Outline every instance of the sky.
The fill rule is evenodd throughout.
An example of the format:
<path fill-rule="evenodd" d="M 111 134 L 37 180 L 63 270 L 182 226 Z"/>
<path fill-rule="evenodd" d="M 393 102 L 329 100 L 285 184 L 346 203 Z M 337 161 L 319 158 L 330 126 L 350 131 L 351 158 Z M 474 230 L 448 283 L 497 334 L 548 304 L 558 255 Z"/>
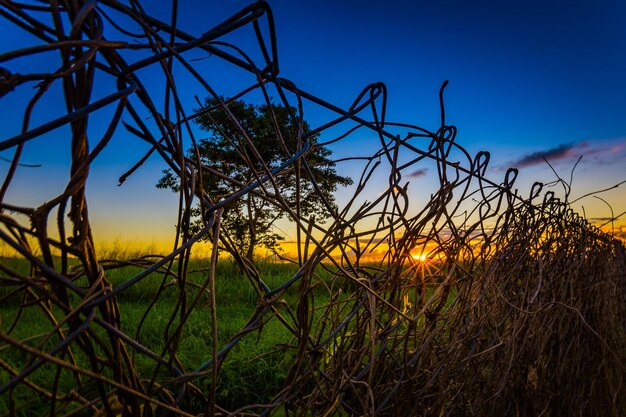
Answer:
<path fill-rule="evenodd" d="M 572 199 L 626 181 L 626 24 L 626 3 L 619 0 L 577 1 L 470 1 L 464 0 L 424 1 L 302 1 L 270 0 L 275 20 L 281 76 L 295 82 L 298 87 L 346 109 L 365 86 L 373 82 L 384 81 L 388 91 L 388 120 L 416 124 L 435 131 L 439 123 L 438 91 L 443 81 L 450 80 L 445 93 L 447 122 L 458 127 L 457 142 L 474 154 L 485 149 L 492 154 L 490 175 L 501 179 L 507 166 L 521 168 L 517 186 L 524 191 L 536 180 L 547 182 L 556 178 L 544 159 L 548 160 L 560 176 L 568 178 L 579 156 L 583 158 L 574 171 Z M 154 187 L 166 165 L 154 157 L 121 187 L 116 180 L 147 151 L 147 145 L 120 130 L 92 168 L 87 189 L 96 242 L 102 247 L 125 241 L 158 247 L 173 240 L 178 199 L 172 194 Z M 60 130 L 28 144 L 21 162 L 41 166 L 37 168 L 21 167 L 5 201 L 11 204 L 37 205 L 58 194 L 68 179 L 69 161 L 67 137 Z M 179 26 L 187 32 L 198 36 L 250 3 L 234 0 L 228 2 L 179 0 Z M 595 223 L 626 210 L 626 184 L 600 195 L 606 202 L 591 196 L 578 201 L 573 207 Z M 7 139 L 19 131 L 24 105 L 32 93 L 32 84 L 0 98 L 0 120 Z M 245 83 L 243 76 L 209 57 L 201 63 L 209 81 L 224 95 L 232 94 Z M 21 47 L 38 45 L 42 42 L 17 30 L 9 21 L 0 19 L 0 54 Z M 54 68 L 47 60 L 16 59 L 0 63 L 13 73 Z M 33 126 L 61 113 L 63 107 L 50 98 L 34 111 Z M 333 145 L 335 157 L 350 156 L 358 141 L 360 150 L 369 151 L 368 138 L 358 138 Z M 147 13 L 167 19 L 171 7 L 169 1 L 153 1 L 144 3 Z M 224 39 L 253 52 L 250 33 L 243 30 Z M 199 88 L 182 77 L 176 81 L 185 98 L 191 101 Z M 111 110 L 92 115 L 93 130 L 106 128 Z M 327 116 L 313 108 L 304 113 L 312 127 L 323 123 Z M 95 88 L 95 94 L 105 94 L 113 86 L 104 81 Z M 5 177 L 9 163 L 0 159 L 0 177 Z M 0 152 L 0 158 L 11 158 L 12 150 Z M 148 70 L 142 75 L 150 82 L 152 75 Z"/>

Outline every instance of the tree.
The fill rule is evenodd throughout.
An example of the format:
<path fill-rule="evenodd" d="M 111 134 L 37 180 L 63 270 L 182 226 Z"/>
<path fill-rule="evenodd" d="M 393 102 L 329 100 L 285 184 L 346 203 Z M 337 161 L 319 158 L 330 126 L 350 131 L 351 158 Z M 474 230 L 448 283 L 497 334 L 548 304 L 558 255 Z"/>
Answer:
<path fill-rule="evenodd" d="M 228 103 L 228 113 L 216 99 L 207 99 L 204 109 L 211 109 L 196 119 L 198 126 L 211 133 L 209 137 L 198 141 L 198 152 L 202 166 L 202 186 L 207 196 L 214 202 L 218 202 L 242 188 L 242 184 L 249 184 L 266 174 L 266 168 L 272 171 L 298 151 L 298 134 L 309 130 L 308 123 L 302 121 L 302 132 L 300 132 L 295 109 L 276 104 L 254 105 L 237 100 Z M 320 188 L 316 190 L 308 173 L 303 171 L 298 182 L 293 166 L 275 177 L 280 194 L 289 208 L 295 211 L 298 192 L 300 196 L 300 214 L 307 217 L 313 215 L 320 221 L 330 214 L 324 199 L 332 209 L 336 208 L 333 193 L 339 185 L 344 186 L 352 184 L 352 179 L 337 174 L 334 162 L 329 159 L 332 151 L 317 144 L 318 136 L 308 137 L 312 147 L 305 156 L 312 176 Z M 254 249 L 260 245 L 274 251 L 283 237 L 273 231 L 274 223 L 287 214 L 283 206 L 268 204 L 265 198 L 249 193 L 225 206 L 221 219 L 234 245 L 231 249 L 253 260 Z M 179 178 L 167 169 L 157 185 L 158 188 L 169 188 L 176 192 L 180 189 Z M 193 232 L 201 228 L 200 210 L 197 206 L 193 212 L 195 220 L 191 228 Z M 197 160 L 196 149 L 188 149 L 187 157 L 191 160 Z M 269 193 L 273 192 L 272 185 L 265 183 Z"/>

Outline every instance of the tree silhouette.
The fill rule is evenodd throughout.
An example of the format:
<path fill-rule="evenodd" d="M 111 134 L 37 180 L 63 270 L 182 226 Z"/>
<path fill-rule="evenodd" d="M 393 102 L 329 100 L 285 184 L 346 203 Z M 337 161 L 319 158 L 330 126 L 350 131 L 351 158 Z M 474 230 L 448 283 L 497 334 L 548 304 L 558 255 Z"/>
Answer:
<path fill-rule="evenodd" d="M 209 137 L 198 141 L 197 153 L 195 148 L 188 149 L 187 156 L 190 160 L 197 160 L 198 155 L 202 166 L 202 187 L 208 198 L 214 202 L 220 201 L 276 168 L 303 146 L 300 139 L 309 129 L 308 123 L 302 120 L 301 125 L 295 117 L 296 109 L 274 104 L 255 105 L 239 100 L 229 102 L 226 110 L 217 99 L 206 99 L 203 114 L 196 119 L 198 126 L 211 133 Z M 307 138 L 311 146 L 304 156 L 310 169 L 298 171 L 298 163 L 275 176 L 276 190 L 266 182 L 265 191 L 270 194 L 277 190 L 283 199 L 282 205 L 270 204 L 262 195 L 249 193 L 243 198 L 236 199 L 224 207 L 222 222 L 227 230 L 234 247 L 225 247 L 229 251 L 236 251 L 253 261 L 255 248 L 264 247 L 274 251 L 283 236 L 273 231 L 273 224 L 287 214 L 287 209 L 295 210 L 298 205 L 301 215 L 314 216 L 320 221 L 329 216 L 329 211 L 336 208 L 333 193 L 339 185 L 344 186 L 352 184 L 352 179 L 337 174 L 334 163 L 330 158 L 331 150 L 317 144 L 318 135 Z M 179 191 L 179 178 L 167 169 L 156 187 Z M 202 224 L 200 208 L 193 208 L 194 222 L 190 230 L 199 230 Z M 319 186 L 314 188 L 311 176 Z"/>

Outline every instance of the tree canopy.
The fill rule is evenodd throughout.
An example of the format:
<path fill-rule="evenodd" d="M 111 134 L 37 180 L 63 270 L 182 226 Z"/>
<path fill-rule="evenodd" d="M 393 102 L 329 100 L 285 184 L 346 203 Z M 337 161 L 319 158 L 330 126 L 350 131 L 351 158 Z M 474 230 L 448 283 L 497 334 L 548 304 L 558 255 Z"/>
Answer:
<path fill-rule="evenodd" d="M 205 111 L 196 120 L 197 124 L 210 135 L 198 141 L 197 148 L 188 149 L 187 156 L 191 162 L 200 160 L 201 166 L 195 170 L 202 172 L 202 187 L 210 201 L 218 202 L 256 180 L 286 161 L 300 149 L 302 134 L 309 130 L 309 125 L 303 120 L 300 124 L 294 116 L 298 113 L 295 108 L 274 104 L 253 105 L 240 100 L 229 101 L 227 112 L 217 99 L 207 99 L 204 106 Z M 339 187 L 352 184 L 351 178 L 338 175 L 329 149 L 317 144 L 317 135 L 308 138 L 311 147 L 305 156 L 309 169 L 300 171 L 292 167 L 275 176 L 277 190 L 272 189 L 272 185 L 266 184 L 267 193 L 279 192 L 287 208 L 294 210 L 299 203 L 300 213 L 305 216 L 313 215 L 320 220 L 329 217 L 330 211 L 336 208 L 333 192 Z M 254 255 L 254 249 L 260 246 L 275 250 L 279 240 L 285 238 L 274 231 L 274 222 L 288 214 L 284 206 L 269 203 L 262 195 L 250 193 L 233 201 L 224 207 L 222 222 L 234 246 L 228 250 L 234 250 L 252 260 Z M 156 186 L 178 191 L 180 187 L 179 178 L 170 170 L 166 170 Z M 195 220 L 191 229 L 198 230 L 201 226 L 200 210 L 197 206 L 194 210 Z"/>

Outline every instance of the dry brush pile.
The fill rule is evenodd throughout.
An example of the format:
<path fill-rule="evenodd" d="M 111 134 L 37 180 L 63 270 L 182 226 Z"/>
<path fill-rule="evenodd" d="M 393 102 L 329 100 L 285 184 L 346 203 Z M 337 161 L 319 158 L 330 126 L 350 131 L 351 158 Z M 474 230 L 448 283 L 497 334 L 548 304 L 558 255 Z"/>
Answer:
<path fill-rule="evenodd" d="M 0 238 L 32 266 L 26 275 L 0 263 L 5 298 L 19 296 L 21 309 L 40 309 L 49 319 L 49 333 L 16 339 L 12 331 L 29 324 L 18 314 L 0 335 L 0 398 L 14 412 L 23 412 L 13 396 L 17 388 L 24 389 L 51 414 L 182 415 L 204 411 L 204 415 L 404 415 L 443 416 L 626 415 L 626 258 L 623 244 L 588 223 L 538 182 L 525 194 L 514 187 L 517 171 L 510 168 L 501 181 L 488 178 L 489 153 L 469 154 L 456 140 L 456 129 L 446 123 L 441 89 L 441 125 L 434 131 L 385 119 L 386 91 L 384 84 L 368 85 L 348 109 L 339 108 L 279 77 L 275 30 L 270 7 L 263 2 L 253 4 L 197 38 L 180 29 L 174 11 L 168 23 L 148 15 L 137 1 L 20 3 L 0 0 L 3 23 L 33 35 L 40 42 L 29 48 L 2 52 L 0 88 L 3 103 L 13 103 L 12 96 L 32 88 L 31 98 L 24 102 L 20 131 L 2 138 L 0 150 L 13 153 L 2 169 L 4 178 L 0 192 Z M 185 148 L 196 141 L 193 120 L 212 109 L 200 109 L 177 89 L 177 80 L 188 76 L 204 90 L 194 93 L 220 98 L 222 85 L 213 85 L 199 67 L 205 57 L 249 74 L 249 87 L 229 96 L 232 101 L 253 93 L 270 103 L 270 95 L 299 110 L 291 116 L 301 122 L 304 108 L 319 107 L 333 115 L 325 124 L 300 131 L 297 149 L 285 149 L 284 162 L 277 170 L 259 170 L 257 178 L 218 202 L 202 191 L 199 160 L 185 157 Z M 215 282 L 218 247 L 233 247 L 229 231 L 219 223 L 224 205 L 251 194 L 287 211 L 298 232 L 298 272 L 276 288 L 268 288 L 256 268 L 242 255 L 234 257 L 259 295 L 257 306 L 247 325 L 226 344 L 207 352 L 207 360 L 190 369 L 181 367 L 177 355 L 180 336 L 194 309 L 209 308 L 214 320 L 207 324 L 217 341 Z M 149 143 L 149 151 L 120 179 L 120 183 L 138 171 L 149 157 L 159 158 L 181 181 L 176 249 L 165 256 L 117 262 L 97 258 L 85 190 L 92 165 L 113 138 L 122 135 L 126 141 L 140 140 Z M 199 380 L 219 380 L 220 365 L 239 342 L 272 318 L 284 324 L 294 336 L 287 348 L 293 358 L 283 386 L 268 404 L 249 404 L 239 410 L 225 410 L 216 395 L 216 384 L 200 385 Z M 330 219 L 322 225 L 286 204 L 276 179 L 287 174 L 314 181 L 307 160 L 314 136 L 322 133 L 326 144 L 348 140 L 364 131 L 376 144 L 373 154 L 353 158 L 363 167 L 350 198 L 336 210 L 329 203 Z M 152 352 L 136 335 L 122 332 L 118 297 L 157 270 L 177 277 L 178 300 L 164 352 Z M 25 149 L 60 134 L 68 137 L 69 179 L 53 198 L 31 207 L 17 205 L 7 199 Z M 189 297 L 186 278 L 192 247 L 203 237 L 214 242 L 212 256 L 204 261 L 208 271 L 199 296 Z M 438 184 L 424 205 L 417 204 L 407 183 L 408 175 L 424 165 L 437 172 Z M 258 39 L 256 59 L 221 38 L 249 28 Z M 142 266 L 142 271 L 121 285 L 111 286 L 105 271 L 131 262 Z M 58 376 L 45 387 L 28 378 L 43 366 L 56 368 Z M 197 234 L 189 233 L 191 207 L 201 204 L 206 224 Z M 235 119 L 231 123 L 242 132 L 237 143 L 256 167 L 258 154 Z M 64 112 L 42 121 L 40 102 L 57 99 Z M 18 72 L 11 69 L 14 62 L 51 62 L 51 67 Z M 2 359 L 5 352 L 21 350 L 25 363 L 20 369 Z M 149 359 L 158 372 L 140 374 L 135 362 L 137 354 Z M 296 288 L 299 301 L 292 307 L 281 301 L 283 292 Z M 106 119 L 106 130 L 93 133 L 88 122 Z M 64 390 L 59 381 L 61 373 L 75 381 L 71 390 Z M 374 251 L 385 251 L 382 260 L 366 262 Z M 165 88 L 155 89 L 154 74 L 159 74 Z M 384 189 L 377 189 L 374 177 L 386 178 Z M 319 290 L 328 295 L 328 302 L 319 304 Z"/>

